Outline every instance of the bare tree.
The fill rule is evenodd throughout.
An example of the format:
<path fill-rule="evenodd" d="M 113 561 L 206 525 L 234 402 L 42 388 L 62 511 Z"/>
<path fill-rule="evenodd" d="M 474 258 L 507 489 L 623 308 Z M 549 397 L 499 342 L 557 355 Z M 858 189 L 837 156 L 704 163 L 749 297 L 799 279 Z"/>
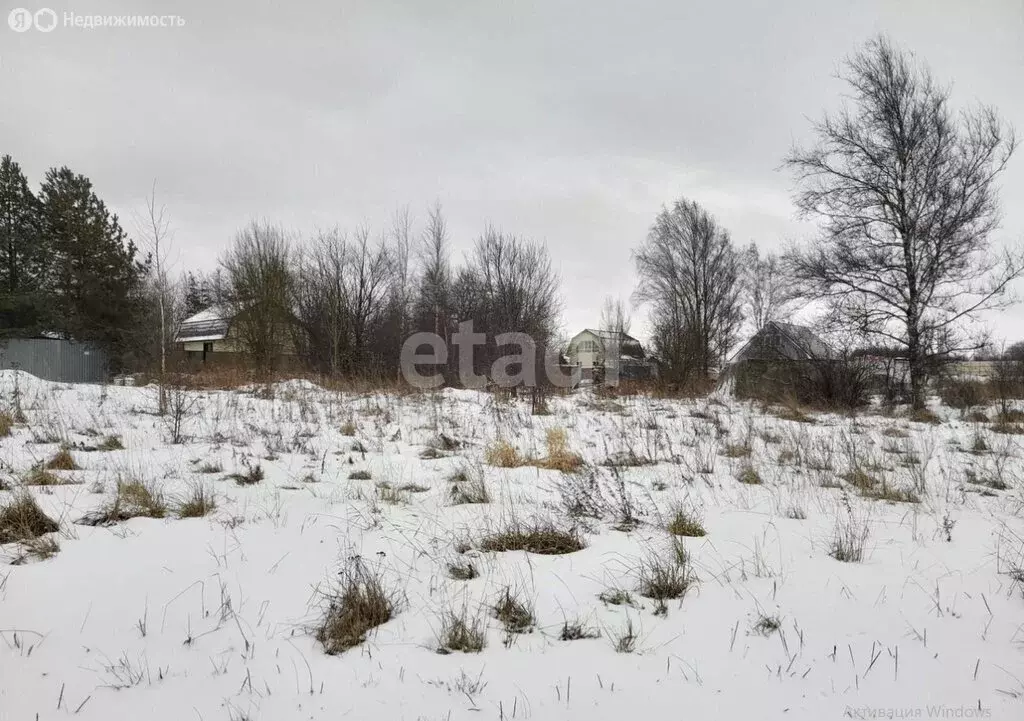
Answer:
<path fill-rule="evenodd" d="M 795 303 L 799 295 L 796 285 L 787 272 L 782 259 L 774 253 L 761 254 L 756 244 L 752 242 L 743 252 L 742 262 L 743 297 L 747 316 L 756 331 L 761 329 L 772 321 L 787 321 L 795 309 Z"/>
<path fill-rule="evenodd" d="M 337 227 L 319 233 L 308 248 L 300 255 L 297 264 L 302 281 L 296 287 L 296 310 L 299 323 L 304 332 L 302 340 L 304 354 L 311 365 L 334 375 L 340 374 L 350 350 L 350 320 L 348 312 L 347 282 L 346 277 L 349 268 L 350 254 L 345 237 Z"/>
<path fill-rule="evenodd" d="M 640 280 L 635 295 L 639 301 L 650 303 L 655 350 L 673 381 L 685 381 L 708 377 L 721 363 L 735 341 L 742 316 L 739 284 L 740 262 L 729 235 L 705 209 L 695 202 L 682 199 L 658 215 L 645 241 L 633 254 Z"/>
<path fill-rule="evenodd" d="M 351 350 L 348 370 L 353 373 L 364 374 L 368 373 L 369 349 L 383 320 L 394 267 L 385 236 L 381 236 L 375 245 L 371 243 L 369 229 L 361 228 L 356 230 L 349 252 L 349 270 L 345 277 L 345 295 L 351 331 Z M 391 350 L 389 342 L 386 347 Z"/>
<path fill-rule="evenodd" d="M 227 275 L 229 284 L 228 299 L 233 319 L 233 326 L 237 339 L 261 371 L 270 371 L 281 354 L 289 349 L 294 321 L 293 304 L 294 283 L 291 247 L 282 229 L 265 222 L 253 221 L 237 234 L 233 245 L 223 257 L 221 263 Z"/>
<path fill-rule="evenodd" d="M 502 350 L 492 340 L 501 333 L 524 333 L 532 338 L 537 352 L 535 359 L 538 368 L 554 339 L 560 309 L 559 278 L 552 266 L 549 254 L 544 246 L 489 228 L 477 241 L 465 267 L 457 277 L 453 294 L 457 299 L 458 320 L 474 320 L 474 330 L 488 335 L 488 344 L 474 358 L 475 368 L 486 373 Z"/>
<path fill-rule="evenodd" d="M 817 246 L 791 253 L 792 269 L 809 294 L 827 300 L 834 315 L 863 333 L 901 346 L 908 359 L 913 406 L 923 407 L 927 370 L 938 358 L 971 348 L 960 332 L 966 320 L 1007 302 L 1006 288 L 1024 269 L 1023 256 L 992 252 L 989 239 L 1000 219 L 995 181 L 1016 147 L 1014 134 L 989 106 L 957 113 L 950 107 L 949 89 L 936 83 L 926 65 L 879 37 L 846 61 L 843 77 L 851 91 L 853 104 L 815 124 L 819 144 L 810 149 L 796 148 L 786 160 L 801 185 L 795 200 L 803 214 L 822 219 L 824 236 Z"/>
<path fill-rule="evenodd" d="M 609 333 L 614 337 L 621 339 L 622 335 L 628 334 L 631 327 L 631 317 L 628 304 L 618 297 L 606 296 L 603 303 L 600 318 L 600 329 Z"/>
<path fill-rule="evenodd" d="M 166 375 L 167 371 L 167 349 L 168 341 L 173 339 L 173 320 L 172 310 L 175 298 L 175 290 L 173 284 L 169 279 L 169 257 L 171 250 L 172 231 L 165 206 L 157 204 L 156 193 L 156 181 L 154 181 L 150 195 L 146 199 L 146 217 L 136 217 L 136 223 L 152 258 L 152 282 L 159 318 L 159 375 L 158 411 L 161 416 L 167 411 Z"/>

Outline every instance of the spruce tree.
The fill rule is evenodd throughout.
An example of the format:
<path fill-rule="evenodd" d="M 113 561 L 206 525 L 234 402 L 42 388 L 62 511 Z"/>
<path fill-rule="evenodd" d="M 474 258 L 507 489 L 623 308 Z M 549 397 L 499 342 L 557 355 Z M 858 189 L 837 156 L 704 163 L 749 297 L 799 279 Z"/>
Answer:
<path fill-rule="evenodd" d="M 37 333 L 45 328 L 47 321 L 45 297 L 42 292 L 45 282 L 47 251 L 44 245 L 45 236 L 41 232 L 41 208 L 18 164 L 8 154 L 0 158 L 0 332 L 4 335 L 23 335 Z"/>

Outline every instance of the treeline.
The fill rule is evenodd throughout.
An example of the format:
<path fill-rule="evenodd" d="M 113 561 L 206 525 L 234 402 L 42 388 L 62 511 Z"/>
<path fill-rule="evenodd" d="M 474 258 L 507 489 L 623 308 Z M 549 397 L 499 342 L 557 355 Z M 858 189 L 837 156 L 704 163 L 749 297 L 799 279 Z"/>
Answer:
<path fill-rule="evenodd" d="M 205 276 L 186 274 L 181 301 L 182 314 L 190 314 L 209 305 L 221 305 L 233 319 L 233 333 L 254 366 L 268 372 L 287 355 L 298 357 L 306 368 L 333 375 L 398 377 L 402 345 L 415 332 L 437 333 L 449 346 L 462 321 L 472 320 L 474 333 L 484 333 L 489 341 L 479 346 L 472 358 L 474 371 L 484 374 L 502 351 L 492 340 L 503 332 L 528 333 L 537 345 L 538 356 L 554 346 L 561 304 L 558 279 L 546 247 L 491 227 L 486 228 L 460 263 L 453 260 L 448 228 L 440 207 L 431 208 L 422 228 L 416 228 L 408 210 L 397 213 L 389 227 L 376 235 L 363 227 L 350 232 L 336 227 L 303 240 L 268 222 L 253 222 L 240 231 L 222 258 L 220 270 Z M 452 352 L 441 372 L 454 382 L 459 358 Z"/>
<path fill-rule="evenodd" d="M 149 264 L 123 230 L 116 215 L 111 214 L 86 177 L 65 167 L 49 169 L 38 191 L 34 193 L 20 167 L 8 154 L 0 158 L 0 334 L 6 337 L 46 334 L 98 343 L 108 349 L 117 366 L 122 367 L 138 362 L 133 350 L 139 346 L 137 334 L 145 328 L 143 320 L 148 311 L 147 283 Z"/>

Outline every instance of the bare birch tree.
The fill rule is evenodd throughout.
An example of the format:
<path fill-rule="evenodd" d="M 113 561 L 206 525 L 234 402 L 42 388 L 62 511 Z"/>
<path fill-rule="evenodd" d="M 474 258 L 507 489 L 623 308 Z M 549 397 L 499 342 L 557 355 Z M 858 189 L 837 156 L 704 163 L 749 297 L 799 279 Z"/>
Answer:
<path fill-rule="evenodd" d="M 1016 147 L 1014 133 L 989 106 L 958 112 L 951 107 L 949 88 L 937 83 L 926 65 L 880 36 L 847 60 L 842 76 L 849 88 L 852 103 L 814 125 L 819 141 L 812 148 L 796 148 L 786 160 L 800 184 L 795 200 L 802 214 L 822 220 L 823 236 L 815 246 L 791 253 L 792 269 L 809 294 L 827 301 L 834 315 L 873 339 L 891 342 L 905 350 L 909 365 L 913 406 L 924 407 L 927 371 L 936 360 L 971 347 L 962 334 L 964 322 L 1007 301 L 1007 287 L 1024 269 L 1021 253 L 995 252 L 989 241 L 1000 220 L 996 181 Z"/>
<path fill-rule="evenodd" d="M 742 262 L 743 297 L 747 316 L 756 332 L 772 321 L 787 321 L 794 310 L 799 295 L 795 284 L 786 269 L 782 258 L 773 253 L 762 254 L 756 244 L 752 242 L 742 253 Z"/>

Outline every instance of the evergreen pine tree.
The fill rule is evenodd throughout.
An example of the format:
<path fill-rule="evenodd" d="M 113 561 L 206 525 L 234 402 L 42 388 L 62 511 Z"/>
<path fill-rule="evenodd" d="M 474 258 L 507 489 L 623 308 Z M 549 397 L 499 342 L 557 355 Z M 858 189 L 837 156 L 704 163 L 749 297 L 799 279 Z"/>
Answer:
<path fill-rule="evenodd" d="M 48 238 L 51 268 L 49 286 L 55 308 L 55 328 L 66 337 L 100 343 L 109 351 L 115 364 L 124 359 L 132 333 L 141 319 L 144 302 L 143 281 L 148 265 L 137 260 L 137 247 L 127 237 L 119 223 L 93 191 L 91 182 L 85 176 L 76 174 L 65 167 L 48 171 L 40 193 L 43 209 L 43 229 Z"/>
<path fill-rule="evenodd" d="M 47 254 L 44 244 L 45 236 L 40 232 L 41 214 L 40 203 L 32 193 L 20 167 L 8 154 L 0 158 L 0 334 L 7 335 L 33 334 L 45 329 L 47 318 L 45 297 L 42 291 L 44 286 Z"/>

